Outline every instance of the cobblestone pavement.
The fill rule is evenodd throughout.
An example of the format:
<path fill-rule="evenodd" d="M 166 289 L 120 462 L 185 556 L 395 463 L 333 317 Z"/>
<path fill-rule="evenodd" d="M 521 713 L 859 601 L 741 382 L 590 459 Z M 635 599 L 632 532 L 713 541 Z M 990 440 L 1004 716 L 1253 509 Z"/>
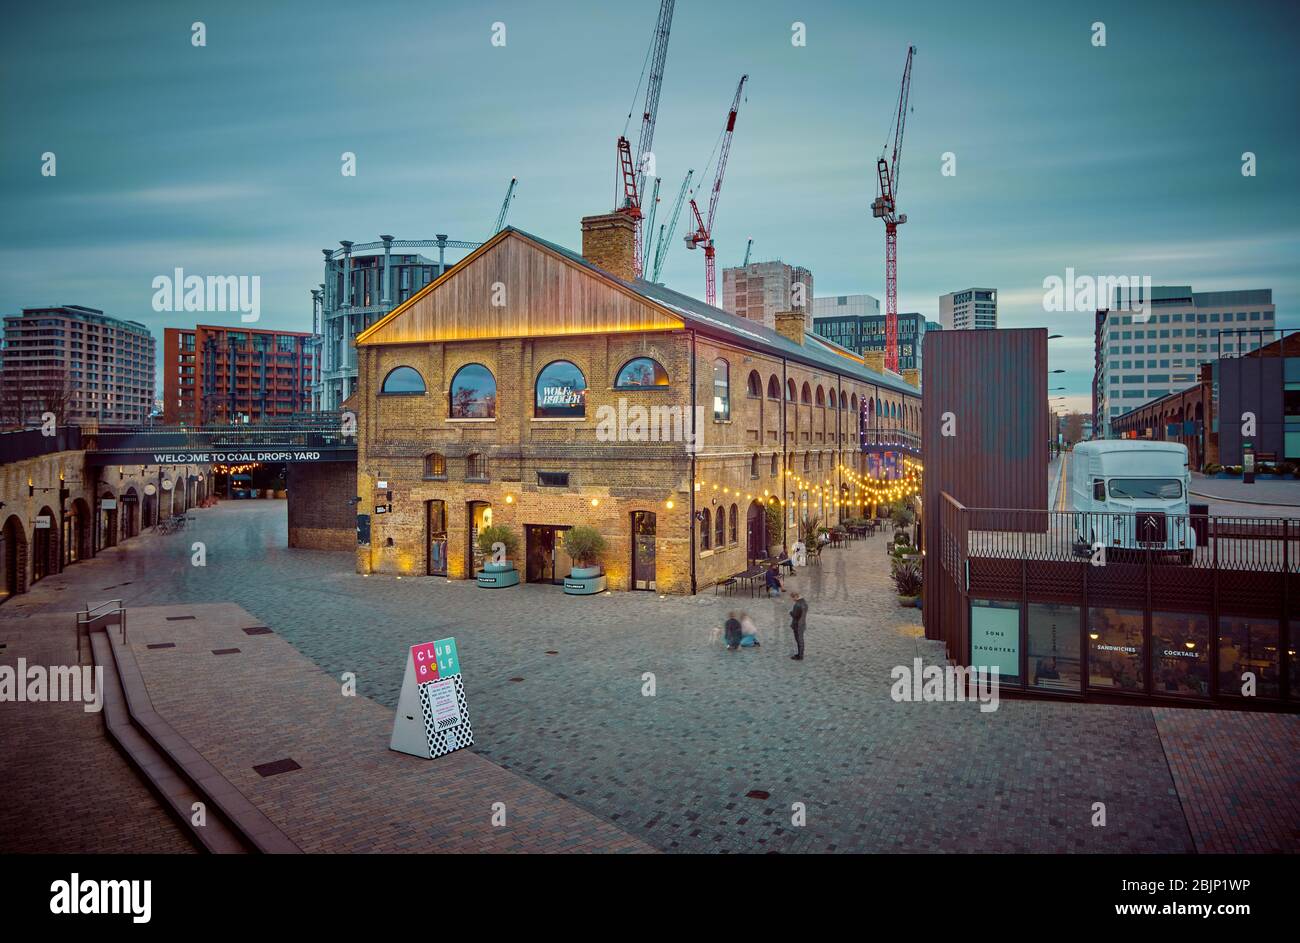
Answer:
<path fill-rule="evenodd" d="M 932 655 L 915 611 L 896 607 L 879 537 L 826 552 L 822 565 L 794 578 L 810 599 L 807 661 L 791 662 L 785 604 L 739 597 L 662 598 L 647 592 L 570 598 L 554 587 L 530 585 L 493 592 L 439 578 L 362 577 L 352 572 L 351 554 L 286 550 L 283 503 L 239 502 L 196 513 L 197 522 L 181 535 L 144 538 L 40 584 L 29 595 L 0 607 L 0 622 L 61 603 L 121 596 L 128 606 L 230 601 L 244 607 L 332 675 L 355 671 L 361 693 L 392 709 L 409 644 L 456 635 L 475 727 L 475 751 L 661 849 L 691 851 L 998 851 L 1181 852 L 1198 847 L 1183 808 L 1199 794 L 1180 795 L 1152 709 L 1004 700 L 996 713 L 980 713 L 974 704 L 895 703 L 889 698 L 890 668 Z M 730 607 L 751 611 L 763 632 L 763 647 L 729 655 L 715 642 L 721 621 Z M 1295 819 L 1271 825 L 1282 848 L 1300 848 Z M 191 543 L 207 545 L 207 567 L 190 566 Z M 1234 761 L 1251 770 L 1265 758 L 1242 748 Z M 1090 825 L 1096 801 L 1106 804 L 1107 827 Z M 1269 719 L 1293 737 L 1298 718 Z M 806 810 L 806 828 L 791 825 L 796 802 Z M 1293 750 L 1282 759 L 1293 782 L 1297 757 Z M 1221 713 L 1171 711 L 1196 721 Z M 652 673 L 656 694 L 644 697 L 645 673 Z"/>

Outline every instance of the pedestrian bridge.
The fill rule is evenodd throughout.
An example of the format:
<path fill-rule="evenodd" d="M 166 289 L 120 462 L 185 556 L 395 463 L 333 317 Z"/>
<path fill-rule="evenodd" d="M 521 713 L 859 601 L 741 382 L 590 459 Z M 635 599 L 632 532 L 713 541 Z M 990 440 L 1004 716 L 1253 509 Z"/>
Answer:
<path fill-rule="evenodd" d="M 245 463 L 304 464 L 331 462 L 355 462 L 357 454 L 355 428 L 346 429 L 338 414 L 321 414 L 277 422 L 238 424 L 204 427 L 156 425 L 81 433 L 87 462 L 90 466 Z"/>

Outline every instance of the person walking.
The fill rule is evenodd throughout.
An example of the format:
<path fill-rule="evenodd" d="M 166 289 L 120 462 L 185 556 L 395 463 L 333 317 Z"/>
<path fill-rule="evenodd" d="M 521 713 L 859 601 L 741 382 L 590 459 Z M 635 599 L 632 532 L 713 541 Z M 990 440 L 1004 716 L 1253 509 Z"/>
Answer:
<path fill-rule="evenodd" d="M 790 591 L 790 597 L 794 601 L 794 605 L 790 612 L 791 622 L 791 627 L 797 647 L 797 653 L 791 656 L 791 660 L 803 660 L 805 647 L 804 642 L 804 635 L 806 628 L 806 617 L 808 606 L 802 595 L 796 591 Z"/>

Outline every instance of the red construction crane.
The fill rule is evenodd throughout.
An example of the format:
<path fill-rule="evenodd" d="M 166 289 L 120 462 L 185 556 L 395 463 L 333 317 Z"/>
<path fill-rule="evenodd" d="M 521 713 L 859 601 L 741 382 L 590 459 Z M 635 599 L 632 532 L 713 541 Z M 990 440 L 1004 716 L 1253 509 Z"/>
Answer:
<path fill-rule="evenodd" d="M 686 245 L 690 250 L 702 245 L 704 250 L 706 273 L 706 302 L 711 306 L 716 304 L 715 248 L 712 237 L 717 207 L 728 159 L 739 107 L 747 75 L 741 76 L 727 119 L 721 142 L 716 172 L 711 192 L 707 219 L 702 218 L 696 200 L 692 197 L 690 204 L 695 219 L 696 229 L 685 237 Z"/>
<path fill-rule="evenodd" d="M 649 70 L 640 136 L 635 161 L 632 156 L 630 142 L 624 133 L 617 141 L 618 162 L 623 188 L 623 195 L 618 211 L 632 218 L 635 228 L 635 263 L 637 276 L 642 274 L 643 246 L 641 196 L 644 192 L 644 183 L 652 153 L 653 140 L 675 0 L 662 0 L 654 35 L 648 56 Z"/>
<path fill-rule="evenodd" d="M 885 368 L 898 372 L 897 273 L 897 227 L 907 221 L 907 214 L 897 214 L 896 200 L 898 195 L 901 155 L 908 105 L 912 64 L 915 48 L 909 45 L 897 109 L 891 129 L 893 147 L 891 159 L 887 161 L 883 155 L 878 159 L 878 194 L 872 205 L 873 216 L 884 219 L 886 230 L 886 333 Z"/>

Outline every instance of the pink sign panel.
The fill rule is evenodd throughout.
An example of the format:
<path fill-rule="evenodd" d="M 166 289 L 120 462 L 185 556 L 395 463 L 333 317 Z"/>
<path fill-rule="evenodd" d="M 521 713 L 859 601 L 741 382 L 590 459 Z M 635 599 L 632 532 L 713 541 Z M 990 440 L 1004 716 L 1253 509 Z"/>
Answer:
<path fill-rule="evenodd" d="M 435 641 L 416 645 L 411 647 L 411 655 L 418 685 L 438 680 L 439 675 Z"/>

